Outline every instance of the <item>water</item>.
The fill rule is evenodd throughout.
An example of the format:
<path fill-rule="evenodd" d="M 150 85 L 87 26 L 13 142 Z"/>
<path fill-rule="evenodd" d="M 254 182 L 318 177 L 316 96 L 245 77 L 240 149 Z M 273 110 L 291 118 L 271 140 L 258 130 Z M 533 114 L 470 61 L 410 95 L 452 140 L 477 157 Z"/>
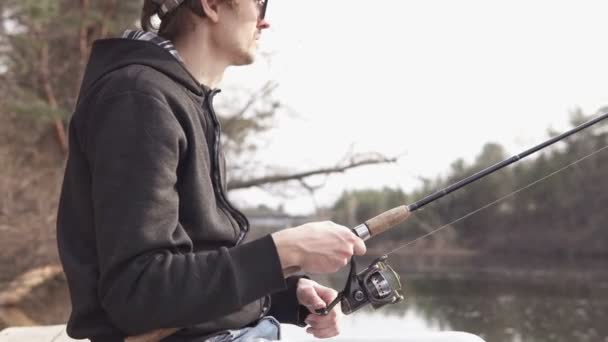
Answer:
<path fill-rule="evenodd" d="M 608 342 L 608 259 L 580 260 L 515 259 L 436 257 L 402 256 L 392 257 L 389 261 L 402 278 L 406 300 L 399 304 L 388 306 L 376 311 L 367 308 L 345 317 L 343 321 L 341 338 L 366 337 L 370 339 L 405 336 L 416 332 L 455 330 L 476 334 L 490 342 Z M 13 308 L 13 313 L 0 309 L 0 330 L 6 323 L 1 320 L 15 316 L 14 310 L 19 310 L 38 324 L 55 324 L 64 323 L 69 313 L 66 303 L 69 297 L 61 281 L 56 281 L 44 289 L 39 290 L 19 308 Z M 285 326 L 284 336 L 293 342 L 311 338 L 299 328 Z M 325 284 L 340 289 L 343 285 L 345 272 L 332 277 L 312 277 Z"/>
<path fill-rule="evenodd" d="M 540 259 L 499 260 L 483 258 L 400 257 L 389 261 L 401 276 L 407 301 L 375 311 L 368 309 L 346 317 L 343 323 L 341 338 L 397 337 L 423 331 L 443 331 L 452 330 L 473 333 L 491 342 L 608 342 L 608 260 L 594 260 L 560 261 Z M 285 336 L 294 340 L 306 338 L 306 334 L 292 329 L 286 329 Z M 343 279 L 333 278 L 317 279 L 338 289 Z"/>

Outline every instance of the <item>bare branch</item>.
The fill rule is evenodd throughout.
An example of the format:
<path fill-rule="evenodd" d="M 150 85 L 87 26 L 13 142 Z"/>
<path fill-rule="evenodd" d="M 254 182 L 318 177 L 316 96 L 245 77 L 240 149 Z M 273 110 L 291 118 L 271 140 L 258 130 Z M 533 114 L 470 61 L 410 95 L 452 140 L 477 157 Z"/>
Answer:
<path fill-rule="evenodd" d="M 300 179 L 299 181 L 302 187 L 304 187 L 308 192 L 314 207 L 315 216 L 316 215 L 318 215 L 320 211 L 320 207 L 317 201 L 315 196 L 315 192 L 321 188 L 322 188 L 325 182 L 324 181 L 322 185 L 313 186 L 307 183 L 306 183 L 305 179 Z"/>
<path fill-rule="evenodd" d="M 327 175 L 337 173 L 342 173 L 350 169 L 362 166 L 378 164 L 393 163 L 397 161 L 397 158 L 389 158 L 378 155 L 373 157 L 361 158 L 356 158 L 359 156 L 353 156 L 348 164 L 332 167 L 315 169 L 307 171 L 290 174 L 279 174 L 246 180 L 233 180 L 228 183 L 228 189 L 232 190 L 253 187 L 270 184 L 296 180 L 300 181 L 311 176 L 322 175 Z"/>
<path fill-rule="evenodd" d="M 312 195 L 318 190 L 319 190 L 325 186 L 326 181 L 325 181 L 320 184 L 316 185 L 312 185 L 308 183 L 307 183 L 305 179 L 299 179 L 298 181 L 303 188 Z"/>
<path fill-rule="evenodd" d="M 61 274 L 62 270 L 59 265 L 47 265 L 47 266 L 36 268 L 25 273 L 13 280 L 6 289 L 0 292 L 0 307 L 3 306 L 15 305 L 25 298 L 34 288 L 47 281 Z"/>
<path fill-rule="evenodd" d="M 226 120 L 228 124 L 232 121 L 239 118 L 243 117 L 248 110 L 257 102 L 261 99 L 265 98 L 271 94 L 278 86 L 278 83 L 271 81 L 267 81 L 256 93 L 252 94 L 244 106 L 234 114 L 228 117 Z"/>

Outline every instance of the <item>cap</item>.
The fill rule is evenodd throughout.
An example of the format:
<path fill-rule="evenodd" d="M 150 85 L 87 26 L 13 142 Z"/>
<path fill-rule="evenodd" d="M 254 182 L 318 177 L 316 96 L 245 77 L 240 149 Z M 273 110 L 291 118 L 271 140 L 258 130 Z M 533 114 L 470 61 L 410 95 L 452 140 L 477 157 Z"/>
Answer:
<path fill-rule="evenodd" d="M 184 1 L 185 0 L 151 0 L 158 5 L 159 5 L 159 8 L 157 12 L 158 15 L 161 19 L 170 12 L 172 11 L 181 5 Z"/>

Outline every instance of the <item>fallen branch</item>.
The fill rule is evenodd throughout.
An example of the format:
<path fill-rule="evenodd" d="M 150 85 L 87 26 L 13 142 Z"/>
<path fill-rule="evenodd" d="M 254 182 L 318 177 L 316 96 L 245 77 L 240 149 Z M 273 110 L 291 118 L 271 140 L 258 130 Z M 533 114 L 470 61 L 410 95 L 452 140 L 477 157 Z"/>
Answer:
<path fill-rule="evenodd" d="M 30 317 L 24 312 L 18 308 L 14 307 L 7 307 L 0 310 L 0 322 L 6 326 L 12 327 L 19 326 L 35 326 L 40 324 L 34 320 Z"/>
<path fill-rule="evenodd" d="M 18 304 L 38 286 L 54 278 L 62 272 L 62 268 L 57 265 L 48 265 L 31 270 L 19 276 L 11 282 L 5 290 L 0 293 L 0 306 L 10 306 Z"/>

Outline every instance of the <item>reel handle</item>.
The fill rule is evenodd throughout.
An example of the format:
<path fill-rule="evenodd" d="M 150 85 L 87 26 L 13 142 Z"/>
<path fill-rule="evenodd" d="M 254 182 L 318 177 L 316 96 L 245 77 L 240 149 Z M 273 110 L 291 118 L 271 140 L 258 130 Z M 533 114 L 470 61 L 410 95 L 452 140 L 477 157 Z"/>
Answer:
<path fill-rule="evenodd" d="M 341 291 L 334 300 L 328 305 L 324 308 L 316 309 L 314 313 L 314 314 L 322 316 L 324 316 L 328 315 L 333 308 L 339 303 L 340 303 L 343 297 L 343 293 Z"/>

